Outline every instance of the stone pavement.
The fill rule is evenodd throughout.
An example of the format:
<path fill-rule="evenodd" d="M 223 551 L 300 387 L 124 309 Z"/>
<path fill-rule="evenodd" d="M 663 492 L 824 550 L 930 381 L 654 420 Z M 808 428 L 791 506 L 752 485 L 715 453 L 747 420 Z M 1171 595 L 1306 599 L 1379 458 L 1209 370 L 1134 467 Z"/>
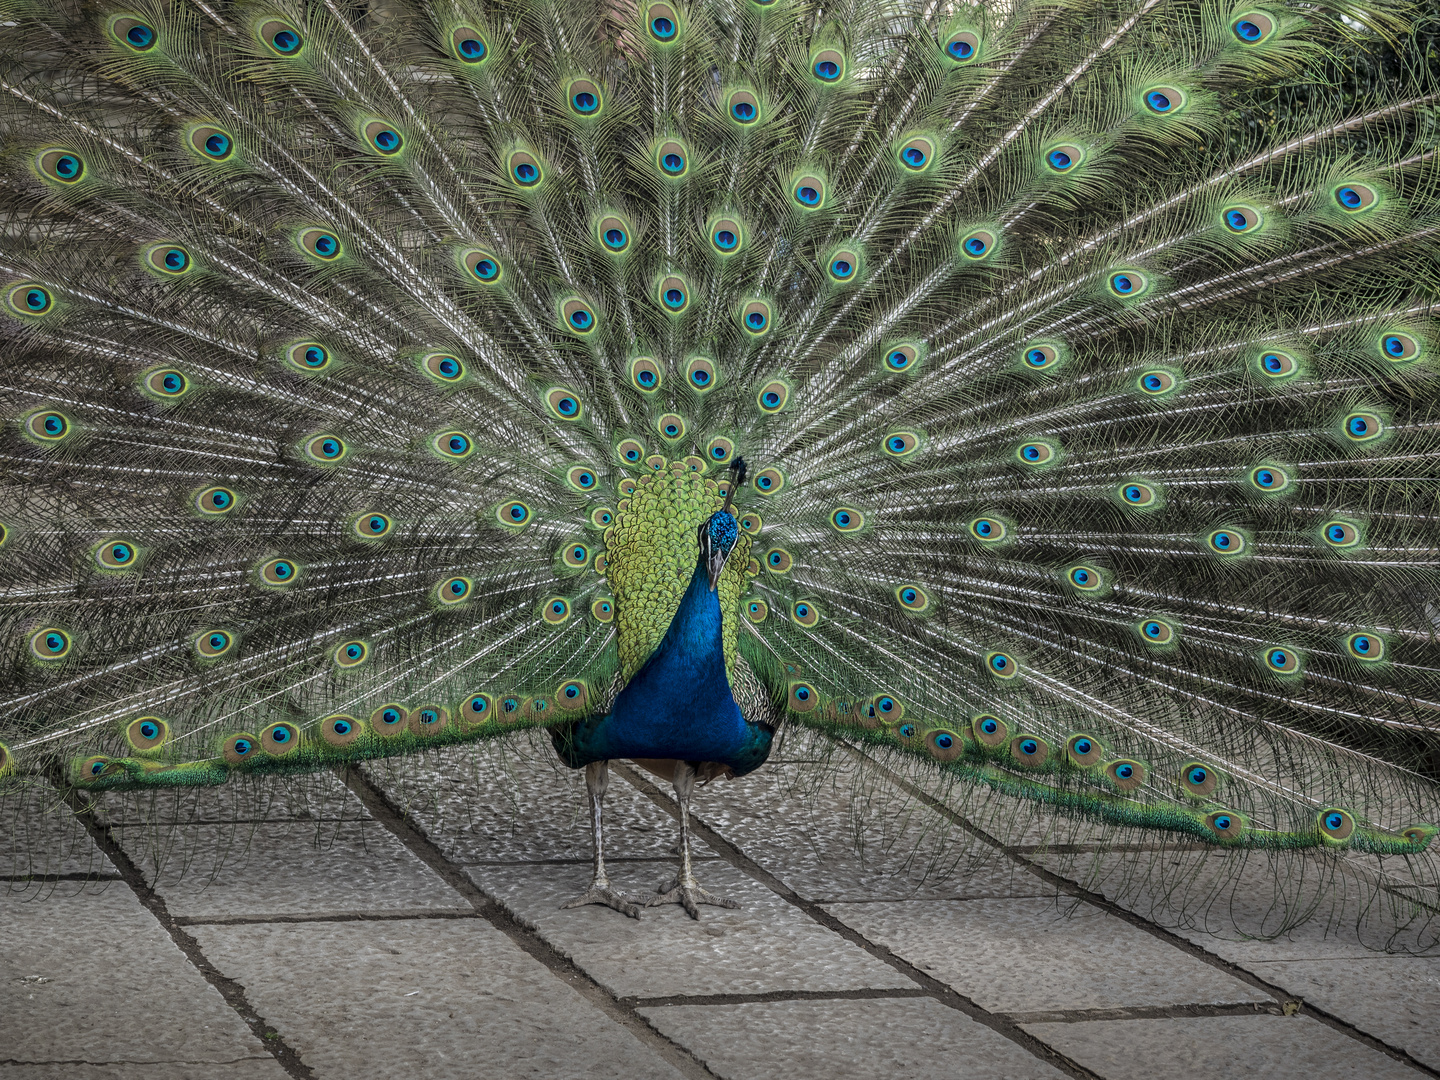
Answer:
<path fill-rule="evenodd" d="M 86 820 L 35 811 L 0 823 L 0 1080 L 239 1078 L 735 1078 L 1143 1078 L 1161 1076 L 1383 1080 L 1440 1075 L 1440 957 L 1379 954 L 1315 921 L 1272 943 L 1206 934 L 1213 902 L 1195 917 L 1149 920 L 1171 901 L 1165 874 L 1205 875 L 1185 851 L 1094 856 L 1083 825 L 1048 826 L 1026 806 L 949 794 L 942 812 L 912 777 L 854 768 L 853 756 L 821 761 L 795 739 L 781 758 L 750 778 L 697 791 L 698 877 L 743 904 L 741 910 L 704 909 L 697 923 L 676 907 L 647 909 L 638 923 L 604 908 L 558 909 L 589 882 L 589 854 L 581 775 L 557 767 L 543 745 L 448 751 L 409 762 L 183 794 L 108 796 Z M 616 764 L 607 811 L 612 880 L 629 892 L 651 892 L 674 863 L 674 802 L 648 774 Z M 1227 876 L 1225 910 L 1275 911 L 1271 881 Z M 1109 859 L 1142 875 L 1075 877 Z"/>

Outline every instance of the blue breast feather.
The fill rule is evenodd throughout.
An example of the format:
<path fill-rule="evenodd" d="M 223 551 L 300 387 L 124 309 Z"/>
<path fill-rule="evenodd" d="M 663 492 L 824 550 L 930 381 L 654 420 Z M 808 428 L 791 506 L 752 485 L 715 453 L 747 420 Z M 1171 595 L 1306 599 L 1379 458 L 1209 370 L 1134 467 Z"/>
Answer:
<path fill-rule="evenodd" d="M 729 765 L 738 776 L 753 770 L 768 758 L 772 735 L 770 727 L 745 720 L 736 704 L 726 674 L 722 640 L 722 614 L 717 594 L 710 590 L 704 567 L 698 565 L 662 642 L 617 697 L 609 715 L 586 718 L 569 727 L 552 730 L 556 748 L 565 764 L 578 768 L 592 761 L 619 758 L 669 758 Z"/>

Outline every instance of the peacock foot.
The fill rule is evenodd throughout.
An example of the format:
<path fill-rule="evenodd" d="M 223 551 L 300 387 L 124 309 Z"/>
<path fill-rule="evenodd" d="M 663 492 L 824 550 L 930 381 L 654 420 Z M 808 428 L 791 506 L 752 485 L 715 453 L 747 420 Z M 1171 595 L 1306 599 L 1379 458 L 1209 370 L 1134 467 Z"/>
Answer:
<path fill-rule="evenodd" d="M 732 909 L 739 909 L 741 904 L 731 899 L 714 895 L 703 888 L 692 878 L 687 882 L 682 882 L 677 876 L 659 888 L 656 895 L 647 899 L 645 903 L 647 907 L 668 904 L 681 904 L 692 918 L 699 920 L 698 905 L 703 904 Z"/>
<path fill-rule="evenodd" d="M 645 901 L 641 897 L 638 902 L 619 893 L 606 886 L 593 884 L 585 892 L 561 905 L 561 910 L 575 908 L 592 904 L 601 904 L 637 920 L 640 918 L 639 905 Z"/>

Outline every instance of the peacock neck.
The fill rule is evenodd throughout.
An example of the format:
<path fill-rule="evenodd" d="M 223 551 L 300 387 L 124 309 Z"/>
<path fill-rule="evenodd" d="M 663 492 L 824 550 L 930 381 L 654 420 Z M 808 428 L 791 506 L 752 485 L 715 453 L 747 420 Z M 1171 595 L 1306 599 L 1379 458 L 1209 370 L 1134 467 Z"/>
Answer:
<path fill-rule="evenodd" d="M 662 667 L 682 666 L 691 668 L 697 675 L 710 677 L 698 680 L 693 684 L 697 690 L 716 679 L 728 689 L 723 644 L 723 616 L 717 592 L 710 589 L 706 569 L 702 561 L 697 563 L 686 591 L 662 642 L 657 648 L 654 660 Z"/>

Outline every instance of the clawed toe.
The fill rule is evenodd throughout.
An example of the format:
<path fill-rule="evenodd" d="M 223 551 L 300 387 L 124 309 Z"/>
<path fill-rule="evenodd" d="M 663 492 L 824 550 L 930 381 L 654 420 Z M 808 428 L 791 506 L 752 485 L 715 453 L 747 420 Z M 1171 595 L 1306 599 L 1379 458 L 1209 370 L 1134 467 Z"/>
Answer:
<path fill-rule="evenodd" d="M 633 900 L 606 887 L 592 886 L 584 892 L 561 906 L 561 910 L 575 908 L 592 904 L 600 904 L 611 908 L 627 916 L 638 920 L 640 916 L 639 905 L 645 901 Z"/>
<path fill-rule="evenodd" d="M 647 907 L 668 904 L 681 904 L 689 915 L 694 919 L 699 920 L 698 905 L 702 904 L 731 909 L 740 909 L 740 904 L 733 900 L 713 894 L 693 882 L 689 885 L 681 884 L 677 878 L 666 884 L 653 896 L 644 901 Z"/>

